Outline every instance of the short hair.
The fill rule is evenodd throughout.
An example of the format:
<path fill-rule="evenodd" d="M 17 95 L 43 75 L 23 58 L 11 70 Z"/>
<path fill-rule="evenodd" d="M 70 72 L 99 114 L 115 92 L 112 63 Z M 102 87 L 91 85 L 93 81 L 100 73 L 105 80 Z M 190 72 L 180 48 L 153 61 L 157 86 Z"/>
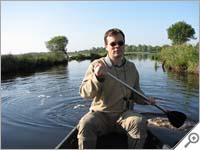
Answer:
<path fill-rule="evenodd" d="M 107 44 L 107 37 L 109 36 L 118 35 L 116 34 L 121 34 L 125 42 L 125 36 L 123 32 L 121 30 L 117 28 L 111 28 L 113 29 L 109 29 L 108 32 L 107 30 L 104 36 L 104 43 Z"/>

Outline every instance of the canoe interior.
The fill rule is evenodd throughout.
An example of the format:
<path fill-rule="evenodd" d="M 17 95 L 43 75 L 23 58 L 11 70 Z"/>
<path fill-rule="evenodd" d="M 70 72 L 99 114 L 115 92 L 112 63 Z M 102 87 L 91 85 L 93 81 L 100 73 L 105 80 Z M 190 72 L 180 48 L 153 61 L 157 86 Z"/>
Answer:
<path fill-rule="evenodd" d="M 183 133 L 173 132 L 173 133 L 166 129 L 162 129 L 157 127 L 148 127 L 148 134 L 147 138 L 145 142 L 144 149 L 154 149 L 171 148 L 175 146 L 176 144 L 184 135 Z M 98 137 L 97 142 L 96 148 L 99 149 L 127 149 L 128 147 L 127 142 L 127 138 L 126 134 L 112 133 L 111 133 Z M 74 128 L 65 138 L 56 148 L 57 149 L 76 149 L 78 148 L 78 144 L 77 135 L 78 132 L 76 128 Z"/>
<path fill-rule="evenodd" d="M 191 129 L 183 130 L 173 130 L 173 129 L 156 126 L 151 126 L 153 125 L 148 124 L 148 135 L 145 142 L 144 148 L 147 149 L 170 149 L 174 147 L 190 130 Z M 124 134 L 114 133 L 110 133 L 105 135 L 104 135 L 97 138 L 97 142 L 96 149 L 127 149 L 128 147 L 127 140 L 127 136 Z M 76 127 L 71 130 L 71 131 L 56 147 L 56 149 L 78 149 L 78 142 L 77 135 L 78 131 Z M 155 118 L 155 116 L 165 117 L 163 115 L 164 114 L 155 114 L 157 115 L 150 113 L 144 113 L 143 115 L 147 117 L 149 119 Z"/>

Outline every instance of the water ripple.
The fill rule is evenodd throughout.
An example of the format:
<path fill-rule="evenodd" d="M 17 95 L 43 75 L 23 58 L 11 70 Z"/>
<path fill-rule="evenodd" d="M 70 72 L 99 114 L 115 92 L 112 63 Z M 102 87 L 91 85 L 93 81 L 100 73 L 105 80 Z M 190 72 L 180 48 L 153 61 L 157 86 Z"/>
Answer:
<path fill-rule="evenodd" d="M 87 112 L 90 104 L 90 101 L 88 101 L 80 100 L 80 97 L 74 97 L 76 98 L 71 98 L 70 97 L 71 101 L 66 103 L 60 102 L 55 105 L 46 111 L 47 120 L 54 123 L 55 124 L 63 126 L 75 126 L 83 115 Z"/>
<path fill-rule="evenodd" d="M 84 101 L 79 95 L 79 88 L 81 81 L 90 62 L 86 61 L 81 62 L 71 61 L 68 66 L 56 67 L 47 71 L 33 74 L 29 76 L 18 77 L 14 79 L 8 79 L 1 82 L 2 120 L 3 125 L 2 130 L 3 147 L 7 148 L 11 145 L 15 146 L 16 145 L 22 147 L 28 143 L 32 145 L 27 148 L 37 147 L 40 148 L 37 143 L 46 144 L 45 148 L 49 148 L 48 146 L 62 135 L 66 134 L 72 127 L 76 126 L 81 117 L 88 111 L 91 101 Z M 157 100 L 158 104 L 170 110 L 178 110 L 186 113 L 188 117 L 193 119 L 198 118 L 198 105 L 199 90 L 197 84 L 193 78 L 187 79 L 189 77 L 174 77 L 174 75 L 163 73 L 159 67 L 157 71 L 154 70 L 154 62 L 149 60 L 147 61 L 134 61 L 138 67 L 141 78 L 141 87 L 145 94 L 164 98 L 163 99 Z M 154 107 L 150 106 L 136 105 L 135 110 L 142 112 L 149 112 L 160 113 L 160 111 Z M 52 138 L 51 142 L 39 142 L 42 139 L 48 139 Z M 31 138 L 31 141 L 24 142 L 27 136 Z M 9 133 L 13 133 L 13 130 L 15 135 L 14 137 Z M 41 137 L 38 141 L 38 136 Z"/>

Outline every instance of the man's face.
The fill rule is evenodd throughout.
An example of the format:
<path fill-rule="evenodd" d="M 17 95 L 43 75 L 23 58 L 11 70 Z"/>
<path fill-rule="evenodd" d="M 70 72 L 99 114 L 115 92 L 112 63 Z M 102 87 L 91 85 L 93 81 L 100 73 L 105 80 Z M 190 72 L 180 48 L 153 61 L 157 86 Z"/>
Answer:
<path fill-rule="evenodd" d="M 106 43 L 105 47 L 108 52 L 108 54 L 111 59 L 115 59 L 122 58 L 124 54 L 125 42 L 122 35 L 120 34 L 116 34 L 118 35 L 108 36 L 107 39 L 107 45 Z"/>

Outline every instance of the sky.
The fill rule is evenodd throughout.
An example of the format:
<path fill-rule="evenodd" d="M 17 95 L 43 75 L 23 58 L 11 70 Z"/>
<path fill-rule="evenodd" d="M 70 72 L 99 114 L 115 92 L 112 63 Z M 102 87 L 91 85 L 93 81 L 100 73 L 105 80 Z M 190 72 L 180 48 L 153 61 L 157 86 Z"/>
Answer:
<path fill-rule="evenodd" d="M 157 45 L 161 46 L 165 44 L 171 44 L 171 40 L 168 39 L 167 30 L 171 25 L 179 21 L 184 21 L 195 29 L 197 40 L 192 40 L 188 42 L 195 45 L 199 40 L 199 0 L 189 1 L 1 1 L 1 54 L 20 54 L 32 52 L 49 52 L 45 45 L 45 42 L 56 36 L 61 35 L 68 37 L 69 42 L 66 49 L 70 52 L 93 48 L 94 47 L 103 47 L 104 45 L 103 38 L 106 31 L 111 28 L 120 28 L 125 33 L 126 39 L 126 44 L 131 45 L 145 44 L 154 46 Z"/>

